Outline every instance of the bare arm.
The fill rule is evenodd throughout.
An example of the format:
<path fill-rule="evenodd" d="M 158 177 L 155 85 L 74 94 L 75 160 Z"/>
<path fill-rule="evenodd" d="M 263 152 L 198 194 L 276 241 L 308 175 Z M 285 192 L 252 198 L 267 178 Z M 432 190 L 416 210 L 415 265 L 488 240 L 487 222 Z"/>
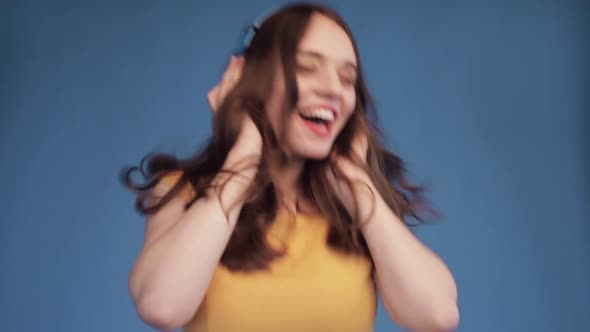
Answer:
<path fill-rule="evenodd" d="M 156 214 L 147 219 L 145 242 L 144 246 L 130 274 L 129 283 L 130 293 L 137 307 L 138 314 L 147 323 L 161 330 L 174 330 L 186 324 L 192 317 L 198 308 L 205 294 L 213 274 L 233 230 L 243 203 L 240 199 L 256 175 L 256 167 L 240 173 L 244 176 L 234 176 L 225 186 L 221 196 L 224 208 L 232 206 L 227 220 L 216 193 L 196 201 L 188 210 L 184 211 L 185 201 L 180 197 L 176 197 Z M 242 137 L 230 151 L 225 163 L 225 169 L 235 170 L 236 163 L 245 158 L 259 158 L 262 142 L 255 139 Z M 156 195 L 169 189 L 165 184 L 156 188 Z M 221 172 L 219 176 L 228 176 Z"/>
<path fill-rule="evenodd" d="M 146 221 L 144 245 L 133 267 L 129 277 L 129 292 L 136 306 L 139 316 L 148 324 L 160 330 L 174 330 L 183 326 L 191 319 L 201 303 L 204 297 L 213 274 L 237 221 L 243 202 L 241 198 L 256 175 L 256 168 L 252 168 L 231 179 L 225 186 L 220 197 L 214 192 L 197 201 L 185 212 L 185 198 L 179 195 Z M 258 130 L 250 118 L 246 118 L 236 143 L 229 152 L 223 166 L 224 170 L 237 171 L 244 165 L 237 166 L 246 158 L 256 163 L 260 157 L 262 146 L 262 139 Z M 228 92 L 240 78 L 245 59 L 232 57 L 230 62 L 219 83 L 208 93 L 208 101 L 212 111 L 216 111 Z M 154 190 L 154 198 L 160 197 L 170 190 L 170 185 L 161 181 Z M 214 182 L 218 180 L 223 182 L 228 173 L 220 173 Z M 223 208 L 227 214 L 227 207 L 232 207 L 226 218 Z"/>
<path fill-rule="evenodd" d="M 459 312 L 457 304 L 457 289 L 453 276 L 442 260 L 414 236 L 400 218 L 388 206 L 366 173 L 345 160 L 339 164 L 348 178 L 367 184 L 367 188 L 361 185 L 355 186 L 354 196 L 358 199 L 361 217 L 366 223 L 361 227 L 375 266 L 375 281 L 385 307 L 390 317 L 403 328 L 410 331 L 425 332 L 454 331 L 459 323 Z M 335 185 L 350 213 L 354 213 L 353 193 L 344 185 Z"/>
<path fill-rule="evenodd" d="M 454 331 L 459 323 L 459 311 L 457 305 L 457 289 L 453 277 L 447 267 L 441 259 L 414 236 L 400 218 L 397 217 L 385 202 L 375 187 L 371 186 L 374 196 L 365 189 L 359 190 L 360 201 L 361 215 L 371 215 L 369 220 L 362 230 L 375 265 L 377 287 L 389 316 L 401 326 L 411 331 L 427 332 Z M 374 208 L 372 215 L 369 210 Z"/>
<path fill-rule="evenodd" d="M 407 227 L 389 208 L 381 197 L 376 197 L 375 213 L 368 224 L 364 226 L 363 233 L 369 248 L 376 267 L 376 283 L 385 307 L 391 318 L 401 326 L 411 331 L 425 332 L 454 331 L 458 325 L 459 315 L 457 304 L 457 290 L 453 277 L 444 263 L 437 255 L 424 245 L 409 231 Z"/>

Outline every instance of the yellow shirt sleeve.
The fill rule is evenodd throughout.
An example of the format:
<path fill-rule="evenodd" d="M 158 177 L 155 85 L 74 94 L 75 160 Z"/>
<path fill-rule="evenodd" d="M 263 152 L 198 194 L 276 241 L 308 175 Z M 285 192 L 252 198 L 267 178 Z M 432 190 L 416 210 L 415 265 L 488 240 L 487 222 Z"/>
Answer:
<path fill-rule="evenodd" d="M 183 174 L 182 171 L 173 171 L 166 175 L 161 178 L 160 183 L 165 185 L 168 191 L 177 184 Z M 188 202 L 196 195 L 195 191 L 193 187 L 190 182 L 187 182 L 182 188 L 180 192 L 179 191 L 179 196 Z"/>

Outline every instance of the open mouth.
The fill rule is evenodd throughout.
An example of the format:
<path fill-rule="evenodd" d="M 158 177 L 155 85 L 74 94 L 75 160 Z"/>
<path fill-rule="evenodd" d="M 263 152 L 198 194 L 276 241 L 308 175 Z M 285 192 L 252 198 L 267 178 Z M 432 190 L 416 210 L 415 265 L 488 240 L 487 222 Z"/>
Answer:
<path fill-rule="evenodd" d="M 314 133 L 319 136 L 325 137 L 331 134 L 334 118 L 334 111 L 327 109 L 318 108 L 316 109 L 302 111 L 298 113 L 301 119 L 308 129 L 309 129 Z"/>

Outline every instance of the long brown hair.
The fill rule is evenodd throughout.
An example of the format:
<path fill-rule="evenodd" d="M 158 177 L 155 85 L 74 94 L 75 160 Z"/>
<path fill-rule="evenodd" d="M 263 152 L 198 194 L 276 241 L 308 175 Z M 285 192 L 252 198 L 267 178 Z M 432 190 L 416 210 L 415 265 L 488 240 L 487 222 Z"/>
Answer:
<path fill-rule="evenodd" d="M 187 206 L 204 196 L 221 169 L 227 154 L 235 142 L 244 116 L 249 115 L 262 134 L 264 145 L 262 162 L 249 167 L 257 167 L 258 171 L 241 211 L 234 231 L 221 259 L 222 264 L 233 270 L 253 270 L 267 267 L 269 262 L 283 253 L 267 245 L 265 240 L 266 232 L 275 220 L 279 206 L 274 186 L 270 178 L 264 156 L 273 153 L 282 153 L 279 143 L 282 137 L 276 137 L 266 117 L 265 103 L 270 96 L 276 67 L 268 64 L 278 63 L 282 65 L 287 93 L 284 103 L 282 117 L 284 122 L 297 103 L 298 94 L 295 76 L 295 52 L 313 13 L 319 13 L 333 20 L 344 29 L 352 41 L 357 59 L 360 59 L 352 33 L 341 17 L 333 10 L 317 4 L 294 4 L 282 8 L 263 21 L 245 52 L 245 65 L 241 79 L 226 97 L 213 119 L 213 134 L 203 149 L 190 158 L 181 159 L 166 153 L 151 154 L 145 157 L 138 166 L 125 168 L 122 172 L 121 179 L 124 185 L 137 193 L 136 208 L 141 214 L 153 214 L 172 199 L 186 184 L 190 184 L 196 194 Z M 338 153 L 349 154 L 353 134 L 359 131 L 366 133 L 368 140 L 368 155 L 366 161 L 352 160 L 366 170 L 378 191 L 390 208 L 401 218 L 412 217 L 418 225 L 422 221 L 421 212 L 425 206 L 422 194 L 423 188 L 412 185 L 406 179 L 404 165 L 399 157 L 385 149 L 380 140 L 381 133 L 376 125 L 377 116 L 363 77 L 359 61 L 356 89 L 357 103 L 353 114 L 335 141 L 333 148 Z M 346 253 L 370 255 L 360 229 L 362 221 L 358 217 L 349 214 L 332 189 L 325 175 L 327 171 L 332 171 L 339 178 L 346 180 L 328 157 L 324 160 L 307 160 L 299 180 L 303 194 L 322 215 L 328 216 L 330 227 L 327 242 L 330 247 Z M 148 204 L 151 190 L 165 175 L 180 171 L 181 176 L 175 186 L 155 204 Z M 141 185 L 131 180 L 133 172 L 140 172 L 146 180 Z"/>

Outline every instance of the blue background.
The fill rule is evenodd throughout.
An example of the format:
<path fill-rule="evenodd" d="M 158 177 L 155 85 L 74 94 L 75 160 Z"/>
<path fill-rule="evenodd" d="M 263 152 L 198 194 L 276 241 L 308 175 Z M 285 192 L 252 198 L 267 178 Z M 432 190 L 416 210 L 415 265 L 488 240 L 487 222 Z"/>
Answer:
<path fill-rule="evenodd" d="M 459 290 L 462 331 L 583 331 L 590 327 L 590 175 L 590 7 L 587 1 L 421 1 L 376 2 L 330 1 L 348 21 L 357 37 L 369 85 L 376 99 L 388 146 L 407 161 L 413 180 L 432 185 L 430 197 L 445 216 L 442 223 L 421 228 L 416 233 L 445 259 L 455 275 Z M 0 331 L 150 331 L 137 317 L 127 291 L 127 275 L 140 248 L 143 235 L 142 219 L 133 209 L 133 196 L 117 183 L 119 167 L 136 162 L 150 150 L 163 150 L 184 155 L 190 152 L 210 134 L 210 117 L 205 94 L 216 82 L 243 26 L 282 1 L 58 1 L 3 1 L 0 8 L 0 176 Z M 376 332 L 397 330 L 380 306 Z"/>

